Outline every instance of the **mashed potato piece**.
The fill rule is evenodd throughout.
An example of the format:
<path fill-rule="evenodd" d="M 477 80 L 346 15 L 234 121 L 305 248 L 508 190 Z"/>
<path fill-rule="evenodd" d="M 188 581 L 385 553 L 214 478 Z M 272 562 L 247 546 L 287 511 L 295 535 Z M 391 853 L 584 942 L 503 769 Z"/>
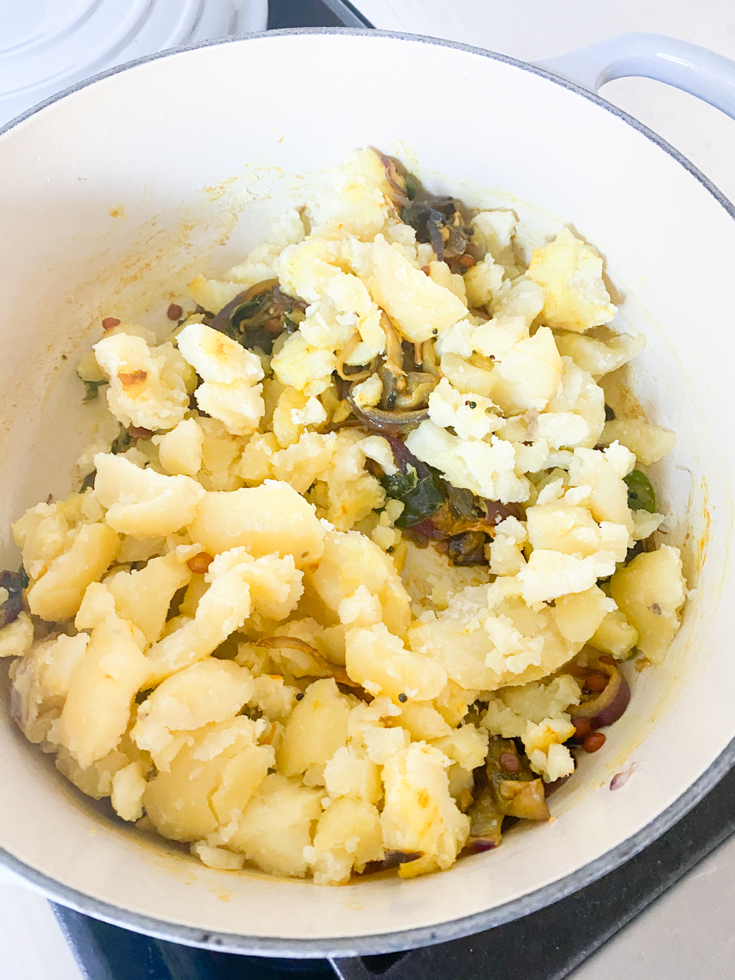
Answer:
<path fill-rule="evenodd" d="M 28 739 L 55 758 L 57 768 L 85 794 L 110 800 L 117 817 L 189 846 L 192 855 L 214 870 L 248 870 L 340 886 L 375 868 L 395 865 L 404 878 L 446 869 L 495 822 L 499 842 L 504 817 L 547 820 L 542 786 L 574 774 L 576 752 L 595 751 L 606 737 L 590 730 L 594 703 L 624 660 L 639 654 L 659 663 L 676 635 L 687 593 L 679 550 L 653 538 L 664 519 L 644 467 L 660 460 L 674 447 L 674 434 L 643 419 L 610 418 L 600 380 L 640 352 L 644 341 L 603 327 L 615 317 L 598 252 L 564 228 L 525 263 L 516 244 L 518 219 L 505 208 L 471 214 L 454 199 L 435 199 L 388 159 L 367 148 L 349 155 L 323 194 L 273 221 L 267 239 L 220 279 L 197 275 L 188 286 L 193 305 L 161 343 L 149 328 L 125 322 L 107 330 L 77 368 L 92 395 L 103 384 L 114 438 L 100 435 L 79 460 L 86 478 L 78 493 L 31 507 L 12 525 L 23 569 L 0 574 L 0 656 L 10 663 L 13 716 Z"/>

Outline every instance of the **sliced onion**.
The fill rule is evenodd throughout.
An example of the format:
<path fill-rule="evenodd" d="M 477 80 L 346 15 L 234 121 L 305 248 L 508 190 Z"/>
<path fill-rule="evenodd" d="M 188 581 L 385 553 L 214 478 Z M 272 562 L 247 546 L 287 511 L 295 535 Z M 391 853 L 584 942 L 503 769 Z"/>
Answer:
<path fill-rule="evenodd" d="M 288 636 L 272 636 L 260 640 L 257 645 L 269 649 L 278 649 L 289 648 L 296 649 L 311 656 L 316 662 L 321 670 L 325 672 L 326 676 L 332 677 L 338 683 L 353 688 L 361 688 L 361 685 L 350 678 L 345 668 L 331 663 L 311 645 L 299 638 Z"/>
<path fill-rule="evenodd" d="M 392 851 L 389 850 L 385 852 L 384 860 L 381 863 L 383 868 L 387 869 L 396 867 L 402 864 L 411 862 L 424 856 L 422 852 L 405 852 L 396 850 Z"/>
<path fill-rule="evenodd" d="M 469 838 L 463 850 L 465 854 L 471 854 L 484 852 L 494 849 L 499 845 L 499 841 L 489 839 L 477 838 Z"/>
<path fill-rule="evenodd" d="M 219 311 L 212 321 L 211 325 L 213 329 L 222 331 L 225 329 L 229 319 L 236 309 L 255 296 L 267 291 L 272 290 L 278 286 L 279 279 L 268 279 L 260 282 L 250 287 L 239 293 Z"/>
<path fill-rule="evenodd" d="M 354 415 L 370 430 L 385 435 L 395 436 L 406 429 L 416 426 L 430 417 L 427 409 L 408 411 L 390 411 L 369 407 L 358 407 L 351 392 L 347 396 Z"/>
<path fill-rule="evenodd" d="M 598 661 L 594 665 L 595 670 L 608 675 L 609 680 L 604 690 L 595 698 L 569 709 L 572 720 L 583 718 L 589 719 L 593 728 L 605 727 L 612 724 L 620 718 L 626 709 L 630 700 L 630 687 L 616 665 Z"/>

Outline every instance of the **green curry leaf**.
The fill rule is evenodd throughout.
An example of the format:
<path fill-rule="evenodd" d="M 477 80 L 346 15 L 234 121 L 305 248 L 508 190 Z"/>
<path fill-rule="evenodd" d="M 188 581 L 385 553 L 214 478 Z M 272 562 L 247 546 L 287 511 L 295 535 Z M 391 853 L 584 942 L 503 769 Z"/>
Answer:
<path fill-rule="evenodd" d="M 420 477 L 415 467 L 409 464 L 403 472 L 399 472 L 391 476 L 383 476 L 381 482 L 388 496 L 401 501 L 404 505 L 404 510 L 395 523 L 397 527 L 406 528 L 419 524 L 435 513 L 444 502 L 444 497 L 436 484 L 432 472 Z"/>
<path fill-rule="evenodd" d="M 628 505 L 631 510 L 644 510 L 650 513 L 656 512 L 657 504 L 655 491 L 648 477 L 641 470 L 635 469 L 624 479 L 628 489 Z"/>

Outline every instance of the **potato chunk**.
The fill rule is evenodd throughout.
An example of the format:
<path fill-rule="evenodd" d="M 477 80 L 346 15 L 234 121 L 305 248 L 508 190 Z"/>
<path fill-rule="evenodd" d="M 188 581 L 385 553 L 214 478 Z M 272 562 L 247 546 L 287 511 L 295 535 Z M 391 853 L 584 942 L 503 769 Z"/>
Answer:
<path fill-rule="evenodd" d="M 544 322 L 551 327 L 581 332 L 595 326 L 607 323 L 613 318 L 616 312 L 602 278 L 603 263 L 598 254 L 578 239 L 566 228 L 562 228 L 553 243 L 533 251 L 527 274 L 529 278 L 540 284 L 544 290 L 545 302 L 542 314 Z"/>
<path fill-rule="evenodd" d="M 553 335 L 547 327 L 541 327 L 532 338 L 518 340 L 493 371 L 494 382 L 489 396 L 508 415 L 529 410 L 542 411 L 555 393 L 562 376 L 562 360 L 555 343 Z"/>
<path fill-rule="evenodd" d="M 112 778 L 111 799 L 112 806 L 121 818 L 128 821 L 136 821 L 143 816 L 143 798 L 147 784 L 143 765 L 139 762 L 133 762 L 115 773 Z"/>
<path fill-rule="evenodd" d="M 106 580 L 105 584 L 114 598 L 118 615 L 138 627 L 144 635 L 148 644 L 154 643 L 161 637 L 173 595 L 190 582 L 191 572 L 185 563 L 180 563 L 173 552 L 165 556 L 151 559 L 143 569 L 117 573 Z"/>
<path fill-rule="evenodd" d="M 144 797 L 144 806 L 149 817 L 160 834 L 170 839 L 184 841 L 200 840 L 215 832 L 219 825 L 226 825 L 238 817 L 273 763 L 273 747 L 257 745 L 258 727 L 250 719 L 240 716 L 228 721 L 207 725 L 191 736 L 192 744 L 183 747 L 172 761 L 169 772 L 161 772 L 148 784 Z"/>
<path fill-rule="evenodd" d="M 360 587 L 364 586 L 368 593 L 379 600 L 383 621 L 391 633 L 404 636 L 410 622 L 409 598 L 392 561 L 375 543 L 356 531 L 329 531 L 324 538 L 324 551 L 317 567 L 308 571 L 306 577 L 307 585 L 333 614 L 337 613 L 343 600 L 354 595 Z"/>
<path fill-rule="evenodd" d="M 630 624 L 622 611 L 616 608 L 614 611 L 608 612 L 588 642 L 588 644 L 596 649 L 620 659 L 624 659 L 638 642 L 638 634 L 636 629 Z"/>
<path fill-rule="evenodd" d="M 288 484 L 267 480 L 262 487 L 244 488 L 233 491 L 209 492 L 200 503 L 196 517 L 189 527 L 190 536 L 210 553 L 215 554 L 243 545 L 255 557 L 275 553 L 281 556 L 292 555 L 297 566 L 302 567 L 320 559 L 323 549 L 324 529 L 316 517 L 312 507 Z"/>
<path fill-rule="evenodd" d="M 200 728 L 209 723 L 225 721 L 237 714 L 253 693 L 253 681 L 248 671 L 232 662 L 208 658 L 180 671 L 161 683 L 139 707 L 136 724 L 131 733 L 131 737 L 138 747 L 149 752 L 159 770 L 167 771 L 171 760 L 188 738 L 184 733 Z"/>
<path fill-rule="evenodd" d="M 162 435 L 153 437 L 152 442 L 158 446 L 160 464 L 170 475 L 183 475 L 195 477 L 200 469 L 202 462 L 202 449 L 204 441 L 204 433 L 193 417 L 179 422 L 174 429 Z"/>
<path fill-rule="evenodd" d="M 346 666 L 348 674 L 374 696 L 385 695 L 398 702 L 400 695 L 420 701 L 429 701 L 438 695 L 446 685 L 448 675 L 439 664 L 419 654 L 406 650 L 401 639 L 390 633 L 382 622 L 369 629 L 353 628 L 346 634 Z"/>
<path fill-rule="evenodd" d="M 418 860 L 400 865 L 399 872 L 403 878 L 449 867 L 466 841 L 469 830 L 469 818 L 459 811 L 450 795 L 447 771 L 448 759 L 437 749 L 418 742 L 396 753 L 387 760 L 383 769 L 383 779 L 385 790 L 385 804 L 381 817 L 384 845 L 391 850 L 422 854 Z"/>
<path fill-rule="evenodd" d="M 88 634 L 80 633 L 73 637 L 62 634 L 54 638 L 42 640 L 32 646 L 22 657 L 11 665 L 10 676 L 13 686 L 12 703 L 13 715 L 28 739 L 35 743 L 43 741 L 49 733 L 50 724 L 58 715 L 69 690 L 72 676 L 85 654 L 89 640 Z"/>
<path fill-rule="evenodd" d="M 617 570 L 610 581 L 610 592 L 620 609 L 638 633 L 637 648 L 654 663 L 661 663 L 680 625 L 680 611 L 686 599 L 686 586 L 679 549 L 664 545 L 656 551 L 644 553 L 637 556 L 626 566 Z"/>
<path fill-rule="evenodd" d="M 633 532 L 633 520 L 628 507 L 628 489 L 623 479 L 633 467 L 636 458 L 627 449 L 618 443 L 614 443 L 602 452 L 586 448 L 576 448 L 569 469 L 569 480 L 572 486 L 593 488 L 588 503 L 593 517 L 600 522 L 608 521 L 617 524 L 624 525 L 629 532 Z"/>
<path fill-rule="evenodd" d="M 319 819 L 314 839 L 313 847 L 308 849 L 308 858 L 316 884 L 346 885 L 353 869 L 360 873 L 368 862 L 382 860 L 384 853 L 380 817 L 377 808 L 364 801 L 342 797 L 331 804 Z"/>
<path fill-rule="evenodd" d="M 557 347 L 562 355 L 571 357 L 579 367 L 593 376 L 599 378 L 617 369 L 639 354 L 645 346 L 645 339 L 642 334 L 635 336 L 624 334 L 616 335 L 606 342 L 578 333 L 556 335 Z"/>
<path fill-rule="evenodd" d="M 261 385 L 257 384 L 264 375 L 259 357 L 219 331 L 201 323 L 191 323 L 185 327 L 177 337 L 178 347 L 186 361 L 195 368 L 203 381 L 196 390 L 195 395 L 200 408 L 214 418 L 221 420 L 232 435 L 245 435 L 257 429 L 259 421 L 265 410 Z"/>
<path fill-rule="evenodd" d="M 48 569 L 52 561 L 68 549 L 70 540 L 69 523 L 57 504 L 41 503 L 26 511 L 21 518 L 12 525 L 13 538 L 22 550 L 22 565 L 32 580 L 40 578 Z"/>
<path fill-rule="evenodd" d="M 465 304 L 450 289 L 438 284 L 411 265 L 399 249 L 392 247 L 379 236 L 373 245 L 374 273 L 368 282 L 368 286 L 375 302 L 386 311 L 406 339 L 412 342 L 420 342 L 430 339 L 465 316 L 467 312 Z"/>
<path fill-rule="evenodd" d="M 54 559 L 45 575 L 31 586 L 27 594 L 30 612 L 48 621 L 60 621 L 75 615 L 80 605 L 87 586 L 99 579 L 117 555 L 120 547 L 120 539 L 113 529 L 104 524 L 97 523 L 82 526 L 74 538 L 69 550 Z"/>
<path fill-rule="evenodd" d="M 348 796 L 375 804 L 382 798 L 382 787 L 379 767 L 362 752 L 352 745 L 339 748 L 326 764 L 324 771 L 325 787 L 332 798 Z"/>
<path fill-rule="evenodd" d="M 632 452 L 641 463 L 647 465 L 657 462 L 672 451 L 676 442 L 676 435 L 672 432 L 639 420 L 631 419 L 615 419 L 605 424 L 600 443 L 607 446 L 616 441 Z"/>
<path fill-rule="evenodd" d="M 168 634 L 150 648 L 148 655 L 150 670 L 149 683 L 153 686 L 172 674 L 209 655 L 234 631 L 240 628 L 250 614 L 252 606 L 249 588 L 243 577 L 243 566 L 236 566 L 221 570 L 215 567 L 211 586 L 203 595 L 197 604 L 195 617 Z"/>
<path fill-rule="evenodd" d="M 106 336 L 94 346 L 97 361 L 110 381 L 107 395 L 110 411 L 124 426 L 133 425 L 155 430 L 170 430 L 183 419 L 189 402 L 185 378 L 187 366 L 182 357 L 170 343 L 151 349 L 143 338 L 120 332 L 113 336 Z"/>
<path fill-rule="evenodd" d="M 351 706 L 349 700 L 339 692 L 334 680 L 330 678 L 317 681 L 310 685 L 303 699 L 297 703 L 286 724 L 277 755 L 278 771 L 287 776 L 294 776 L 305 772 L 310 765 L 327 763 L 339 748 L 345 745 L 347 738 L 347 721 Z"/>
<path fill-rule="evenodd" d="M 558 627 L 563 637 L 575 645 L 589 641 L 604 619 L 614 608 L 614 601 L 608 598 L 596 584 L 586 591 L 567 595 L 557 599 L 553 613 Z"/>
<path fill-rule="evenodd" d="M 149 663 L 142 653 L 130 624 L 113 615 L 108 617 L 93 629 L 86 653 L 72 675 L 68 693 L 58 724 L 58 740 L 84 769 L 113 750 L 127 728 L 134 696 L 147 679 L 150 671 Z"/>
<path fill-rule="evenodd" d="M 94 462 L 97 472 L 94 493 L 97 499 L 107 510 L 105 520 L 113 529 L 137 539 L 161 537 L 179 530 L 193 520 L 199 503 L 205 495 L 204 489 L 194 480 L 185 476 L 164 476 L 149 468 L 142 469 L 123 456 L 99 453 L 95 455 Z"/>
<path fill-rule="evenodd" d="M 27 653 L 33 643 L 34 635 L 34 628 L 30 616 L 22 610 L 16 619 L 0 629 L 0 658 L 9 657 L 20 657 Z"/>
<path fill-rule="evenodd" d="M 312 827 L 321 815 L 322 791 L 302 786 L 297 781 L 272 773 L 265 778 L 244 811 L 238 829 L 228 841 L 228 847 L 244 854 L 245 858 L 267 873 L 300 877 L 305 876 L 308 866 L 303 851 L 312 844 Z"/>

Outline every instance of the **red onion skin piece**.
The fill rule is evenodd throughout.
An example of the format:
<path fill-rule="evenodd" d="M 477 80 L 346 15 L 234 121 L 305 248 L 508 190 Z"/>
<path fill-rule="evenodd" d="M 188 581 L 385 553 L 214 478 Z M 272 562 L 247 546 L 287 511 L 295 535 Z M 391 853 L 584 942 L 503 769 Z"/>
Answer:
<path fill-rule="evenodd" d="M 480 853 L 495 849 L 498 845 L 496 843 L 488 840 L 476 839 L 469 839 L 463 851 L 469 854 Z"/>
<path fill-rule="evenodd" d="M 544 790 L 546 798 L 547 798 L 563 786 L 572 776 L 568 775 L 559 778 L 553 782 L 544 784 Z"/>
<path fill-rule="evenodd" d="M 513 516 L 520 520 L 524 520 L 524 515 L 522 510 L 519 505 L 514 503 L 506 504 L 485 498 L 484 501 L 486 508 L 489 522 L 495 525 L 499 524 L 509 516 Z"/>
<path fill-rule="evenodd" d="M 631 763 L 631 765 L 625 770 L 619 772 L 614 775 L 610 783 L 610 790 L 613 791 L 620 789 L 624 786 L 637 767 L 636 763 Z"/>
<path fill-rule="evenodd" d="M 405 473 L 408 465 L 413 466 L 419 473 L 423 465 L 408 449 L 404 441 L 392 435 L 385 436 L 391 447 L 397 466 Z"/>
<path fill-rule="evenodd" d="M 408 863 L 421 857 L 423 855 L 419 852 L 387 851 L 382 862 L 382 868 L 387 869 L 394 868 L 404 863 Z"/>
<path fill-rule="evenodd" d="M 430 540 L 440 540 L 444 538 L 444 535 L 429 518 L 419 523 L 411 526 L 409 530 L 417 533 Z"/>

